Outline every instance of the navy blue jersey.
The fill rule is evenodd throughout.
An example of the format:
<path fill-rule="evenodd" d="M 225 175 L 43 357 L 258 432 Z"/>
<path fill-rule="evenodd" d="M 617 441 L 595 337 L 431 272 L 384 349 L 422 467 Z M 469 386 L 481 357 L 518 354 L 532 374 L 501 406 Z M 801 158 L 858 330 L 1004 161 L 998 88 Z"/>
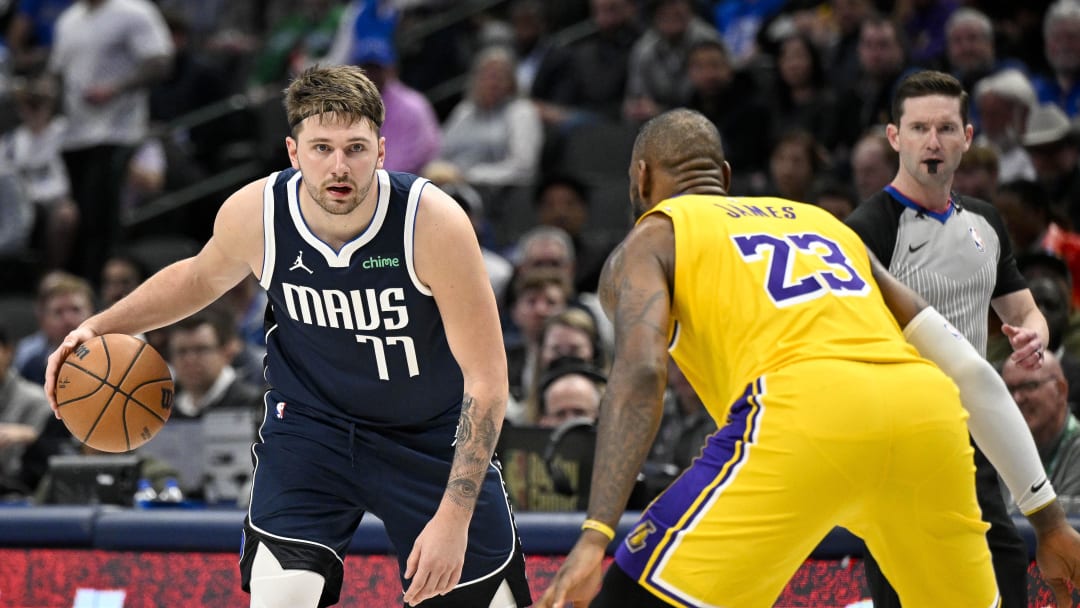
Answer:
<path fill-rule="evenodd" d="M 421 192 L 429 182 L 409 174 L 377 170 L 378 194 L 374 218 L 361 234 L 337 251 L 311 233 L 298 204 L 302 177 L 298 171 L 291 169 L 271 175 L 264 191 L 264 260 L 260 284 L 268 291 L 266 376 L 276 401 L 314 408 L 364 424 L 387 426 L 415 425 L 442 418 L 460 408 L 463 392 L 463 375 L 449 348 L 441 317 L 430 290 L 417 279 L 414 263 L 415 220 Z"/>

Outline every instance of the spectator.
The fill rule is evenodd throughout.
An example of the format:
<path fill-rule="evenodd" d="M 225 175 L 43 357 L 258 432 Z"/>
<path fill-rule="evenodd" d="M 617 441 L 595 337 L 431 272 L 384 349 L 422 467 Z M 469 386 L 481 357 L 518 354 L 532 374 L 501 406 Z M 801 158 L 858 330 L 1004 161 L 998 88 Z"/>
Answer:
<path fill-rule="evenodd" d="M 572 128 L 580 123 L 598 120 L 615 121 L 622 120 L 621 107 L 626 93 L 629 60 L 632 47 L 641 34 L 636 3 L 632 0 L 590 0 L 591 20 L 597 31 L 571 47 L 572 58 L 562 75 L 566 88 L 563 92 L 565 97 L 544 101 L 534 99 L 545 124 L 557 131 Z"/>
<path fill-rule="evenodd" d="M 1044 252 L 1017 255 L 1017 265 L 1027 281 L 1032 282 L 1037 279 L 1048 278 L 1056 285 L 1060 293 L 1071 294 L 1073 289 L 1073 280 L 1067 264 L 1060 257 Z M 1080 358 L 1080 309 L 1070 306 L 1066 323 L 1061 338 L 1061 347 L 1070 354 L 1069 358 Z M 1071 298 L 1065 297 L 1066 302 L 1071 302 Z"/>
<path fill-rule="evenodd" d="M 1018 266 L 1024 275 L 1036 304 L 1046 320 L 1049 332 L 1047 346 L 1057 357 L 1070 387 L 1070 403 L 1080 404 L 1080 358 L 1066 347 L 1065 340 L 1071 336 L 1075 307 L 1072 303 L 1070 274 L 1064 261 L 1052 253 L 1040 251 L 1017 254 Z M 995 315 L 990 316 L 990 334 L 987 345 L 987 360 L 992 362 L 998 369 L 1011 352 L 1011 346 L 1000 328 L 1000 319 Z"/>
<path fill-rule="evenodd" d="M 442 133 L 434 108 L 424 95 L 405 84 L 398 78 L 396 70 L 396 53 L 391 40 L 379 37 L 370 37 L 356 40 L 349 62 L 362 68 L 379 90 L 385 106 L 385 118 L 380 133 L 388 143 L 383 164 L 383 169 L 419 174 L 426 165 L 437 157 L 441 143 Z"/>
<path fill-rule="evenodd" d="M 692 46 L 704 39 L 718 39 L 717 31 L 707 22 L 695 15 L 692 0 L 650 0 L 647 4 L 650 26 L 632 47 L 628 68 L 629 77 L 623 108 L 623 115 L 626 120 L 637 123 L 646 120 L 666 109 L 683 105 L 688 101 L 692 93 L 688 75 L 688 55 Z"/>
<path fill-rule="evenodd" d="M 338 22 L 338 27 L 330 48 L 319 62 L 325 65 L 338 65 L 348 63 L 358 53 L 363 41 L 374 39 L 393 41 L 397 33 L 397 27 L 401 14 L 397 5 L 402 4 L 393 0 L 350 0 L 346 5 Z"/>
<path fill-rule="evenodd" d="M 910 41 L 909 59 L 915 66 L 931 67 L 939 63 L 943 58 L 946 45 L 946 23 L 959 4 L 958 0 L 910 0 L 897 3 L 894 7 L 894 19 L 902 25 L 905 37 Z"/>
<path fill-rule="evenodd" d="M 999 175 L 998 156 L 994 148 L 973 143 L 963 155 L 954 176 L 953 189 L 957 193 L 987 201 L 992 201 L 997 192 L 1000 181 Z"/>
<path fill-rule="evenodd" d="M 15 88 L 16 109 L 22 123 L 0 141 L 0 156 L 16 170 L 31 209 L 35 227 L 30 236 L 30 247 L 44 254 L 44 267 L 48 269 L 64 268 L 69 262 L 71 243 L 79 225 L 79 212 L 71 197 L 71 184 L 60 152 L 68 121 L 55 113 L 57 92 L 54 83 L 44 77 L 24 81 Z"/>
<path fill-rule="evenodd" d="M 144 263 L 131 254 L 121 252 L 114 254 L 108 258 L 102 269 L 100 280 L 99 292 L 101 308 L 107 308 L 131 292 L 143 282 L 149 275 L 149 270 Z"/>
<path fill-rule="evenodd" d="M 147 0 L 78 0 L 61 14 L 56 23 L 54 47 L 49 59 L 48 71 L 61 77 L 63 88 L 63 110 L 68 122 L 63 152 L 74 199 L 80 210 L 80 226 L 74 250 L 74 258 L 83 277 L 97 276 L 111 246 L 120 237 L 119 206 L 123 171 L 136 145 L 146 137 L 149 125 L 149 87 L 165 78 L 169 71 L 174 50 L 167 28 L 157 8 Z"/>
<path fill-rule="evenodd" d="M 777 45 L 775 57 L 778 78 L 774 109 L 775 127 L 777 132 L 799 129 L 810 132 L 818 142 L 827 149 L 833 148 L 837 141 L 837 101 L 834 93 L 827 83 L 820 53 L 808 35 L 792 34 L 782 39 Z"/>
<path fill-rule="evenodd" d="M 772 134 L 769 125 L 773 124 L 773 115 L 767 102 L 762 98 L 756 83 L 748 72 L 736 71 L 722 42 L 713 38 L 705 38 L 692 43 L 686 52 L 686 73 L 691 91 L 686 106 L 702 113 L 719 128 L 731 165 L 740 167 L 741 179 L 747 183 L 746 189 L 751 189 L 767 169 L 769 156 L 769 144 Z"/>
<path fill-rule="evenodd" d="M 834 87 L 854 81 L 859 72 L 858 48 L 862 23 L 871 17 L 874 8 L 871 0 L 829 0 L 827 3 L 836 33 L 836 41 L 827 48 L 825 64 L 829 66 L 827 80 Z"/>
<path fill-rule="evenodd" d="M 1026 180 L 1018 180 L 1001 185 L 993 202 L 1003 219 L 1017 255 L 1041 252 L 1053 254 L 1065 261 L 1072 276 L 1077 276 L 1080 271 L 1080 235 L 1064 229 L 1052 220 L 1049 201 L 1046 192 L 1038 183 Z M 1074 306 L 1080 306 L 1080 292 L 1075 285 L 1072 300 Z"/>
<path fill-rule="evenodd" d="M 266 382 L 264 374 L 264 360 L 266 353 L 266 332 L 264 324 L 267 302 L 267 296 L 253 276 L 248 276 L 227 292 L 216 302 L 231 314 L 235 327 L 234 333 L 240 338 L 231 360 L 231 364 L 243 380 L 255 386 L 264 386 Z"/>
<path fill-rule="evenodd" d="M 571 359 L 559 359 L 541 380 L 539 388 L 540 392 L 540 414 L 538 426 L 555 429 L 571 420 L 582 419 L 595 422 L 599 414 L 599 407 L 606 380 L 604 376 L 583 362 L 575 362 Z"/>
<path fill-rule="evenodd" d="M 873 127 L 890 123 L 892 89 L 905 71 L 907 59 L 904 43 L 895 23 L 887 18 L 878 16 L 866 19 L 862 23 L 857 51 L 859 72 L 853 83 L 841 89 L 839 95 L 839 115 L 845 117 L 841 124 L 845 131 L 840 137 L 841 143 L 850 144 L 861 134 Z"/>
<path fill-rule="evenodd" d="M 944 69 L 957 78 L 967 91 L 976 91 L 976 83 L 984 78 L 1005 69 L 1016 69 L 1026 73 L 1026 66 L 1017 59 L 998 60 L 995 47 L 995 33 L 993 23 L 987 15 L 979 10 L 970 6 L 961 6 L 950 15 L 945 26 L 946 43 Z M 981 117 L 977 108 L 972 108 L 971 121 L 977 132 L 981 129 Z"/>
<path fill-rule="evenodd" d="M 825 151 L 809 132 L 796 130 L 783 134 L 777 141 L 770 156 L 769 170 L 770 184 L 764 194 L 802 202 L 810 201 L 812 188 L 816 177 L 826 172 L 829 167 L 829 160 Z"/>
<path fill-rule="evenodd" d="M 517 330 L 515 334 L 506 333 L 506 346 L 510 397 L 517 405 L 508 404 L 506 416 L 508 421 L 514 424 L 526 424 L 530 422 L 524 405 L 527 388 L 532 385 L 534 372 L 540 352 L 540 339 L 544 324 L 548 318 L 565 308 L 571 297 L 571 287 L 565 274 L 554 269 L 522 269 L 514 280 L 511 299 L 508 303 L 509 319 Z"/>
<path fill-rule="evenodd" d="M 53 43 L 55 22 L 61 13 L 72 4 L 74 0 L 17 0 L 17 6 L 13 13 L 7 29 L 5 42 L 11 51 L 15 72 L 19 74 L 38 74 L 45 64 Z"/>
<path fill-rule="evenodd" d="M 809 202 L 825 209 L 842 221 L 857 207 L 860 202 L 855 193 L 854 189 L 845 183 L 832 178 L 825 178 L 817 181 L 810 194 Z"/>
<path fill-rule="evenodd" d="M 894 177 L 899 167 L 899 158 L 897 152 L 892 147 L 884 131 L 875 128 L 863 134 L 854 145 L 850 160 L 853 182 L 858 200 L 864 201 L 881 191 Z"/>
<path fill-rule="evenodd" d="M 1040 103 L 1051 103 L 1057 105 L 1070 119 L 1080 117 L 1080 4 L 1073 0 L 1056 0 L 1047 10 L 1043 19 L 1044 46 L 1045 58 L 1049 66 L 1049 71 L 1034 75 L 1033 82 Z"/>
<path fill-rule="evenodd" d="M 164 143 L 160 137 L 153 136 L 145 139 L 134 149 L 127 163 L 121 193 L 121 208 L 124 213 L 136 210 L 165 192 L 169 168 L 169 160 Z M 193 175 L 189 183 L 199 180 Z"/>
<path fill-rule="evenodd" d="M 757 57 L 759 50 L 757 43 L 762 25 L 781 11 L 786 3 L 781 0 L 729 0 L 715 3 L 714 16 L 714 23 L 725 45 L 731 50 L 732 62 L 739 67 L 745 67 Z"/>
<path fill-rule="evenodd" d="M 598 371 L 605 371 L 607 358 L 604 348 L 600 340 L 596 321 L 590 313 L 577 306 L 571 305 L 545 319 L 539 340 L 539 353 L 534 363 L 529 383 L 525 388 L 523 402 L 514 404 L 514 415 L 528 424 L 535 424 L 543 413 L 543 409 L 540 405 L 542 379 L 550 370 L 557 360 L 567 357 L 582 361 Z"/>
<path fill-rule="evenodd" d="M 1021 144 L 1029 115 L 1037 104 L 1034 90 L 1026 76 L 1018 70 L 1007 69 L 986 77 L 978 82 L 974 90 L 972 107 L 981 115 L 981 128 L 973 143 L 992 146 L 998 154 L 1000 178 L 1002 182 L 1017 179 L 1034 179 L 1035 172 L 1030 156 Z"/>
<path fill-rule="evenodd" d="M 277 85 L 328 55 L 345 8 L 343 4 L 329 0 L 302 0 L 297 3 L 290 3 L 291 11 L 274 22 L 274 27 L 266 34 L 264 47 L 257 54 L 252 74 L 252 84 L 257 85 Z"/>
<path fill-rule="evenodd" d="M 572 238 L 561 228 L 541 225 L 530 230 L 519 239 L 513 257 L 516 272 L 520 273 L 539 268 L 553 269 L 562 274 L 573 291 L 577 265 L 577 257 Z M 571 291 L 570 301 L 590 312 L 597 321 L 602 342 L 609 351 L 613 346 L 613 334 L 612 327 L 600 304 L 597 294 L 589 291 L 579 292 Z"/>
<path fill-rule="evenodd" d="M 515 60 L 510 51 L 501 47 L 493 47 L 480 52 L 473 61 L 466 98 L 454 108 L 443 124 L 443 142 L 440 158 L 455 166 L 463 179 L 481 190 L 486 202 L 496 200 L 489 194 L 506 187 L 531 187 L 537 175 L 543 143 L 542 126 L 538 112 L 531 102 L 519 95 L 514 74 Z"/>
<path fill-rule="evenodd" d="M 202 109 L 225 98 L 240 87 L 230 83 L 228 75 L 215 65 L 205 59 L 192 44 L 190 25 L 186 16 L 177 9 L 163 13 L 175 51 L 173 67 L 168 77 L 150 88 L 150 120 L 156 124 L 165 124 L 198 109 Z M 185 144 L 183 161 L 192 163 L 200 169 L 225 169 L 222 165 L 229 160 L 225 152 L 226 144 L 244 137 L 237 124 L 248 126 L 231 115 L 202 123 L 197 126 L 174 130 L 174 138 Z M 180 162 L 181 158 L 174 158 L 174 162 Z"/>
<path fill-rule="evenodd" d="M 518 90 L 531 99 L 546 101 L 558 101 L 566 98 L 571 83 L 565 76 L 569 68 L 571 56 L 567 50 L 555 44 L 550 35 L 547 11 L 551 5 L 535 0 L 514 0 L 509 7 L 510 22 L 513 30 L 513 46 L 517 58 L 516 75 Z"/>
<path fill-rule="evenodd" d="M 237 372 L 230 364 L 240 345 L 235 326 L 228 312 L 213 306 L 177 322 L 169 329 L 168 352 L 170 366 L 174 371 L 177 387 L 172 416 L 179 418 L 199 418 L 208 411 L 223 408 L 235 408 L 260 414 L 263 407 L 262 389 L 238 377 Z"/>
<path fill-rule="evenodd" d="M 616 244 L 600 232 L 588 229 L 590 193 L 584 182 L 568 174 L 548 175 L 542 180 L 534 200 L 538 226 L 555 226 L 565 231 L 572 240 L 576 258 L 574 283 L 576 292 L 595 292 L 597 286 L 602 265 Z"/>
<path fill-rule="evenodd" d="M 1068 400 L 1068 384 L 1054 353 L 1046 352 L 1041 368 L 1026 370 L 1012 361 L 1006 361 L 1002 371 L 1002 376 L 1014 398 L 1031 431 L 1048 476 L 1066 513 L 1074 515 L 1080 513 L 1080 423 L 1070 411 Z"/>
<path fill-rule="evenodd" d="M 48 357 L 66 336 L 94 313 L 94 294 L 90 285 L 85 279 L 60 271 L 54 271 L 44 275 L 39 284 L 35 307 L 39 330 L 19 341 L 14 352 L 14 366 L 23 377 L 39 384 L 43 384 Z"/>
<path fill-rule="evenodd" d="M 13 345 L 5 330 L 0 326 L 0 497 L 11 493 L 24 496 L 29 495 L 33 488 L 26 485 L 22 478 L 21 463 L 25 447 L 36 441 L 48 422 L 53 417 L 42 387 L 22 378 L 12 366 Z"/>
<path fill-rule="evenodd" d="M 1080 145 L 1067 116 L 1057 105 L 1043 104 L 1032 110 L 1021 142 L 1031 157 L 1037 179 L 1048 192 L 1053 214 L 1067 221 L 1070 229 L 1080 228 L 1080 162 Z"/>
<path fill-rule="evenodd" d="M 1074 412 L 1080 411 L 1080 358 L 1067 350 L 1064 344 L 1064 339 L 1069 328 L 1070 317 L 1074 308 L 1071 303 L 1067 285 L 1048 276 L 1029 278 L 1029 288 L 1040 310 L 1046 319 L 1050 333 L 1047 347 L 1057 358 L 1069 387 L 1068 400 Z M 1004 362 L 1004 356 L 999 360 Z"/>
<path fill-rule="evenodd" d="M 0 280 L 14 290 L 19 290 L 25 281 L 22 276 L 33 272 L 17 268 L 21 266 L 32 267 L 36 265 L 28 254 L 28 246 L 32 237 L 34 222 L 34 209 L 27 197 L 18 174 L 7 160 L 7 154 L 0 155 L 6 161 L 0 165 Z"/>

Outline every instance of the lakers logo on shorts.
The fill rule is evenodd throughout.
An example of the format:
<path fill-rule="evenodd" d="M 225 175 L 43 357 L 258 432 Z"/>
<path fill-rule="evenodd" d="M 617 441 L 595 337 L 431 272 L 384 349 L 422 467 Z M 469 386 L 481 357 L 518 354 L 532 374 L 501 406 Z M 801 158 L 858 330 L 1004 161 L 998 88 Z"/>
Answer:
<path fill-rule="evenodd" d="M 651 534 L 656 532 L 656 528 L 652 521 L 646 520 L 639 523 L 626 538 L 625 542 L 627 549 L 631 552 L 637 552 L 645 547 L 647 538 Z"/>

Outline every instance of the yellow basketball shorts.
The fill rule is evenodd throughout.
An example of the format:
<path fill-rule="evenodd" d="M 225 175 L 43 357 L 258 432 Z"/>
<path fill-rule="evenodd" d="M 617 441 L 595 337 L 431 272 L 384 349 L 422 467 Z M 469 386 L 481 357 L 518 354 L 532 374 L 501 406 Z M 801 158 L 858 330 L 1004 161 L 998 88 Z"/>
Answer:
<path fill-rule="evenodd" d="M 725 424 L 710 437 L 695 463 L 646 509 L 639 524 L 617 549 L 616 562 L 631 578 L 673 606 L 771 607 L 795 571 L 833 526 L 843 526 L 865 540 L 906 607 L 957 607 L 990 608 L 997 605 L 997 590 L 975 490 L 973 452 L 956 386 L 929 362 L 878 364 L 832 360 L 802 362 L 758 378 L 732 406 Z"/>

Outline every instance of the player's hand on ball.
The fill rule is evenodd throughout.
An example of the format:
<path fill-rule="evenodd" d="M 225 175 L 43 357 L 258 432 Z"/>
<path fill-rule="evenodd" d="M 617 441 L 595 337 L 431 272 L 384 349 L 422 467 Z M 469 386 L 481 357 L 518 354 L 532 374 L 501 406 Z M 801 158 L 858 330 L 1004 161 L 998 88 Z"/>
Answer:
<path fill-rule="evenodd" d="M 57 380 L 60 369 L 64 361 L 78 345 L 94 338 L 98 335 L 91 329 L 83 325 L 70 332 L 52 354 L 48 358 L 44 389 L 56 418 L 61 419 L 56 396 Z"/>

